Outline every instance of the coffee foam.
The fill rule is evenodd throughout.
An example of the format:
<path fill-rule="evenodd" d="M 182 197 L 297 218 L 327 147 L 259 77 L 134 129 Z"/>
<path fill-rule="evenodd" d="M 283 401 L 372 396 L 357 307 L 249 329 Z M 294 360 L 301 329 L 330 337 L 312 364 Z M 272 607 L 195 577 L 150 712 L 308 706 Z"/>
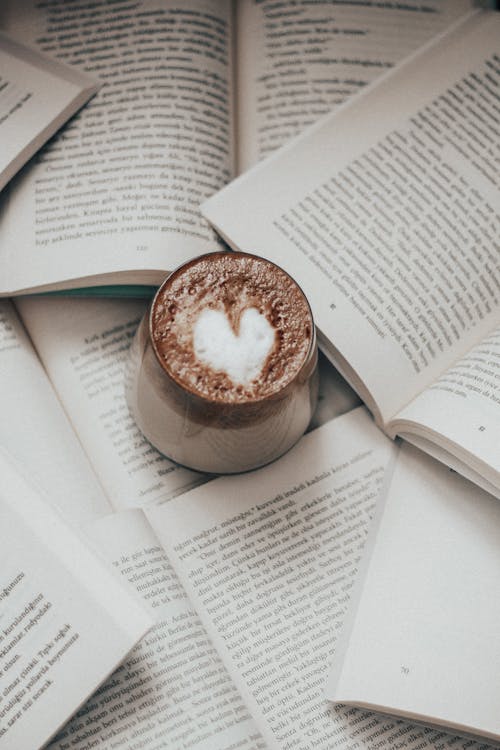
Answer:
<path fill-rule="evenodd" d="M 313 337 L 313 323 L 308 303 L 299 287 L 283 270 L 257 256 L 223 252 L 210 254 L 194 260 L 172 274 L 155 297 L 151 317 L 151 334 L 154 348 L 161 366 L 182 388 L 212 402 L 243 403 L 259 400 L 279 392 L 295 379 L 308 356 Z M 220 346 L 211 346 L 218 341 Z"/>
<path fill-rule="evenodd" d="M 238 332 L 234 332 L 225 313 L 220 310 L 204 308 L 193 325 L 193 346 L 195 355 L 199 361 L 213 370 L 225 372 L 234 384 L 249 385 L 261 372 L 266 360 L 274 345 L 277 332 L 264 315 L 255 308 L 248 308 L 242 313 Z"/>

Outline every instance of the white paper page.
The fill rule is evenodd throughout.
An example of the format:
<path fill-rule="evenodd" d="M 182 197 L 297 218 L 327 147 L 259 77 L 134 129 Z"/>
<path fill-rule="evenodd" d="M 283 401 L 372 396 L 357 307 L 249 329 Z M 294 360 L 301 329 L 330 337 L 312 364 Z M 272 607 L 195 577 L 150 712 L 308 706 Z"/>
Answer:
<path fill-rule="evenodd" d="M 500 491 L 499 487 L 486 479 L 483 475 L 472 469 L 455 455 L 449 451 L 441 447 L 430 438 L 422 438 L 414 434 L 409 435 L 403 433 L 401 437 L 413 445 L 427 453 L 450 468 L 459 473 L 482 489 L 500 499 Z M 486 470 L 485 473 L 490 473 Z"/>
<path fill-rule="evenodd" d="M 490 157 L 490 141 L 495 144 L 494 128 L 489 124 L 478 128 L 481 120 L 493 123 L 500 16 L 493 13 L 480 15 L 403 64 L 294 141 L 225 188 L 202 206 L 203 212 L 234 248 L 258 252 L 283 266 L 298 279 L 309 298 L 320 330 L 364 382 L 363 399 L 378 407 L 385 422 L 495 325 L 499 304 L 488 276 L 496 273 L 495 235 L 498 224 L 499 187 L 494 158 Z M 373 367 L 374 352 L 381 366 Z"/>
<path fill-rule="evenodd" d="M 119 513 L 97 522 L 91 532 L 94 543 L 113 567 L 127 579 L 152 610 L 156 623 L 123 664 L 64 728 L 50 746 L 51 750 L 85 750 L 90 737 L 97 748 L 129 748 L 139 737 L 141 750 L 190 747 L 194 750 L 228 750 L 236 747 L 245 750 L 258 750 L 264 748 L 264 744 L 235 687 L 206 634 L 161 546 L 141 511 L 133 510 Z"/>
<path fill-rule="evenodd" d="M 433 36 L 444 29 L 474 5 L 470 0 L 431 0 L 424 4 L 412 1 L 403 3 L 344 2 L 340 3 L 323 1 L 312 3 L 306 0 L 278 5 L 271 0 L 257 3 L 252 0 L 240 0 L 237 5 L 238 94 L 238 173 L 243 171 L 278 148 L 361 89 Z"/>
<path fill-rule="evenodd" d="M 398 714 L 418 717 L 462 730 L 500 739 L 500 723 L 498 714 L 500 654 L 497 634 L 500 606 L 498 597 L 500 562 L 500 506 L 497 500 L 413 447 L 405 445 L 401 450 L 384 505 L 360 594 L 354 612 L 351 632 L 345 634 L 347 647 L 335 665 L 327 690 L 330 699 L 373 706 Z"/>
<path fill-rule="evenodd" d="M 496 488 L 495 495 L 500 496 L 500 388 L 500 329 L 497 329 L 453 366 L 432 386 L 421 394 L 399 414 L 391 429 L 404 437 L 409 430 L 419 439 L 434 438 L 441 435 L 440 446 L 468 461 L 468 465 Z M 413 439 L 409 433 L 408 439 Z"/>
<path fill-rule="evenodd" d="M 0 139 L 2 143 L 0 154 L 0 191 L 15 173 L 58 129 L 72 115 L 99 89 L 97 82 L 76 69 L 72 69 L 19 44 L 0 32 Z"/>
<path fill-rule="evenodd" d="M 376 429 L 362 408 L 342 417 L 307 435 L 288 455 L 265 469 L 240 477 L 223 477 L 155 509 L 148 509 L 147 514 L 221 654 L 232 666 L 233 675 L 270 747 L 332 750 L 336 748 L 445 748 L 439 734 L 347 707 L 332 707 L 323 697 L 324 682 L 347 605 L 377 494 L 386 467 L 397 449 Z M 454 746 L 464 748 L 464 741 L 457 739 Z"/>
<path fill-rule="evenodd" d="M 0 576 L 0 749 L 40 748 L 120 662 L 151 625 L 153 619 L 111 572 L 16 471 L 2 453 L 0 457 Z"/>
<path fill-rule="evenodd" d="M 19 299 L 16 303 L 39 354 L 90 461 L 95 470 L 114 508 L 135 507 L 162 500 L 204 480 L 204 475 L 180 467 L 161 455 L 140 433 L 127 407 L 124 388 L 124 372 L 126 355 L 137 326 L 147 306 L 146 301 L 33 297 Z"/>
<path fill-rule="evenodd" d="M 87 3 L 79 1 L 65 6 L 63 14 L 36 0 L 3 0 L 2 21 L 5 30 L 99 77 L 104 84 L 98 94 L 30 168 L 13 190 L 2 215 L 0 256 L 3 269 L 0 294 L 53 284 L 80 286 L 86 283 L 159 283 L 164 275 L 189 257 L 218 248 L 214 234 L 199 213 L 198 204 L 232 177 L 232 150 L 231 7 L 228 0 L 143 0 L 133 5 L 95 1 L 90 16 Z M 124 277 L 114 278 L 114 272 L 124 272 Z"/>
<path fill-rule="evenodd" d="M 111 508 L 92 468 L 13 307 L 9 301 L 1 300 L 0 306 L 0 444 L 23 468 L 33 481 L 46 491 L 50 501 L 66 519 L 79 524 L 87 524 L 95 518 L 109 513 Z"/>

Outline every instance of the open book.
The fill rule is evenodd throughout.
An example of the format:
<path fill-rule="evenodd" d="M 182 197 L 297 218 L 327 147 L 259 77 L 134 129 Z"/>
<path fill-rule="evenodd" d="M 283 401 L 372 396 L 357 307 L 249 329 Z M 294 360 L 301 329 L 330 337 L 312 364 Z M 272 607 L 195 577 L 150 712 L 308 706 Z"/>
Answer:
<path fill-rule="evenodd" d="M 109 563 L 129 581 L 156 614 L 155 625 L 123 663 L 50 743 L 51 750 L 87 750 L 92 742 L 95 747 L 151 750 L 162 744 L 173 750 L 296 748 L 306 750 L 356 746 L 376 750 L 383 739 L 389 748 L 404 742 L 409 749 L 473 748 L 467 739 L 384 718 L 352 707 L 335 707 L 323 697 L 323 685 L 343 620 L 375 503 L 397 448 L 376 427 L 348 387 L 326 366 L 322 370 L 319 424 L 285 458 L 260 471 L 210 482 L 163 459 L 135 430 L 126 409 L 123 391 L 123 359 L 144 302 L 58 298 L 18 299 L 16 305 L 38 353 L 38 358 L 11 304 L 2 301 L 0 365 L 6 387 L 0 391 L 0 445 L 7 445 L 40 482 L 50 489 L 50 502 L 71 521 L 76 522 Z M 206 483 L 180 495 L 188 485 Z M 336 418 L 340 406 L 348 412 Z M 334 419 L 322 425 L 322 416 Z"/>
<path fill-rule="evenodd" d="M 390 435 L 402 435 L 500 496 L 500 262 L 498 243 L 500 194 L 499 155 L 500 14 L 486 11 L 474 13 L 401 64 L 294 141 L 232 183 L 203 205 L 204 213 L 232 247 L 260 254 L 280 264 L 299 280 L 309 298 L 321 333 L 322 347 L 375 415 L 377 423 Z"/>
<path fill-rule="evenodd" d="M 99 86 L 94 79 L 74 68 L 46 56 L 31 48 L 17 42 L 0 32 L 0 138 L 2 145 L 0 156 L 0 190 L 42 145 L 95 94 Z"/>
<path fill-rule="evenodd" d="M 326 693 L 332 700 L 440 725 L 498 740 L 500 736 L 500 719 L 498 708 L 500 697 L 500 647 L 497 636 L 497 626 L 500 616 L 500 505 L 496 499 L 411 446 L 404 445 L 397 460 L 395 470 L 377 514 L 377 522 L 371 530 L 359 576 L 337 650 Z"/>
<path fill-rule="evenodd" d="M 399 462 L 383 518 L 348 648 L 333 706 L 325 701 L 324 683 L 339 646 L 338 639 L 380 483 L 391 473 L 389 444 L 362 410 L 355 410 L 307 435 L 297 449 L 257 474 L 220 478 L 147 513 L 202 620 L 231 671 L 270 748 L 442 748 L 468 745 L 442 731 L 472 732 L 500 741 L 500 724 L 498 714 L 500 650 L 496 636 L 498 617 L 500 507 L 497 500 L 411 446 L 424 463 L 417 483 L 404 476 Z M 440 721 L 435 732 L 365 710 L 382 708 L 418 721 Z"/>
<path fill-rule="evenodd" d="M 41 748 L 80 706 L 113 671 L 153 623 L 153 617 L 125 587 L 123 582 L 87 546 L 77 534 L 41 497 L 4 453 L 0 451 L 0 747 L 4 750 L 15 748 Z"/>
<path fill-rule="evenodd" d="M 0 439 L 49 491 L 50 502 L 69 520 L 77 523 L 96 547 L 150 605 L 156 616 L 155 625 L 123 663 L 51 742 L 51 750 L 88 750 L 89 745 L 105 748 L 193 748 L 197 750 L 263 750 L 269 747 L 331 750 L 335 747 L 356 746 L 377 750 L 383 736 L 390 747 L 401 741 L 410 749 L 442 750 L 448 741 L 461 750 L 468 747 L 466 739 L 380 718 L 369 712 L 333 707 L 323 696 L 323 684 L 345 612 L 376 498 L 395 449 L 363 409 L 351 409 L 360 402 L 323 359 L 319 426 L 300 441 L 293 452 L 263 471 L 208 483 L 204 477 L 173 466 L 139 436 L 126 410 L 123 389 L 123 360 L 144 302 L 37 297 L 15 300 L 31 342 L 10 302 L 1 302 L 0 366 L 5 386 L 0 392 Z M 204 492 L 178 494 L 204 480 Z"/>
<path fill-rule="evenodd" d="M 288 7 L 269 0 L 194 0 L 123 3 L 93 2 L 91 16 L 86 2 L 80 0 L 64 5 L 64 11 L 36 0 L 3 0 L 1 22 L 3 30 L 99 77 L 104 82 L 101 91 L 10 188 L 0 207 L 0 294 L 117 284 L 159 284 L 167 273 L 189 258 L 218 247 L 216 236 L 199 212 L 199 204 L 241 171 L 289 139 L 444 28 L 472 5 L 471 0 L 409 0 L 404 3 L 299 1 Z"/>

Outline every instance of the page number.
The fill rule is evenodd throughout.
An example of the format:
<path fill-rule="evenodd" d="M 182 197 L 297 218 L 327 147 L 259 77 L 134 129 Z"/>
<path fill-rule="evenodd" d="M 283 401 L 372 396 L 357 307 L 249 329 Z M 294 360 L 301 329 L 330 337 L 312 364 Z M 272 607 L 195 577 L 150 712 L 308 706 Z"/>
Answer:
<path fill-rule="evenodd" d="M 401 673 L 405 675 L 408 675 L 410 671 L 409 667 L 404 665 L 402 665 L 401 668 Z"/>
<path fill-rule="evenodd" d="M 480 425 L 478 428 L 478 429 L 480 432 L 484 432 L 486 429 L 487 428 L 483 425 Z"/>

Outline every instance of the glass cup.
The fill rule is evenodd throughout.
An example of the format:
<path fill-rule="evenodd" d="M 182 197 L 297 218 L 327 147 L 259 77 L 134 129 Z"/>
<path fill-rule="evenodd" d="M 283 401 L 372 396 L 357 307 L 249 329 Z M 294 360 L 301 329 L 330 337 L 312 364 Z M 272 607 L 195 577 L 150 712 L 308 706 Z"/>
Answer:
<path fill-rule="evenodd" d="M 283 269 L 256 255 L 232 252 L 213 252 L 188 261 L 168 276 L 158 290 L 134 337 L 127 365 L 126 388 L 127 402 L 140 430 L 159 451 L 182 466 L 208 473 L 236 473 L 250 470 L 271 462 L 292 447 L 306 430 L 316 406 L 318 387 L 318 358 L 316 332 L 310 306 L 300 287 Z M 268 354 L 263 357 L 261 369 L 254 362 L 264 331 L 271 336 Z M 230 372 L 241 370 L 247 359 L 253 363 L 255 377 L 243 381 Z M 207 309 L 219 316 L 213 329 L 202 330 L 201 319 L 208 321 Z M 252 309 L 256 330 L 244 328 L 244 318 Z M 220 367 L 217 348 L 222 333 L 225 363 Z M 199 352 L 212 348 L 209 354 Z"/>

